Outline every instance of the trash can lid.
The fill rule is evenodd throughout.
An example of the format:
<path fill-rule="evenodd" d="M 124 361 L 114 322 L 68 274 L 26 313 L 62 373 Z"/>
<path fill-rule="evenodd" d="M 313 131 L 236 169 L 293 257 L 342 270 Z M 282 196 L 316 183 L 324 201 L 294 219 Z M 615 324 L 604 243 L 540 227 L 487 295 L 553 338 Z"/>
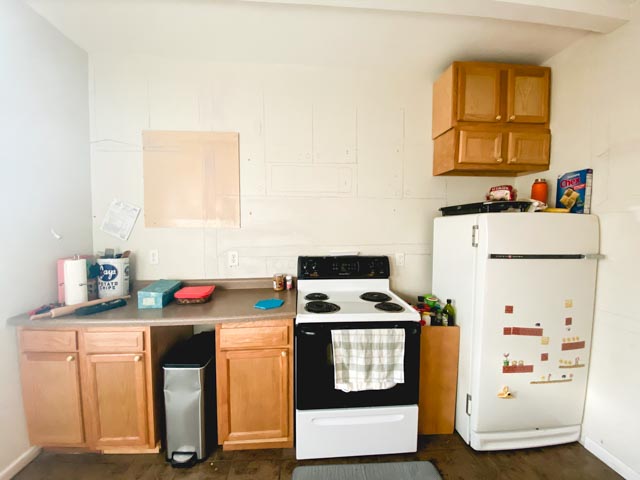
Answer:
<path fill-rule="evenodd" d="M 177 344 L 166 354 L 163 360 L 162 368 L 201 368 L 207 365 L 215 355 L 215 331 L 209 331 L 197 334 L 184 341 Z"/>

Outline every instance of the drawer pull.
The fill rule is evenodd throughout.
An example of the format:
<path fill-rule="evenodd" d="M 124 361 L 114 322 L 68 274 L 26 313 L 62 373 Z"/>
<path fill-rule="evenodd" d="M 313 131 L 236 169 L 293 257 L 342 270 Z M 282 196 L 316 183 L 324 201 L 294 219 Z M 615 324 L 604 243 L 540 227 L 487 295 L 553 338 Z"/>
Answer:
<path fill-rule="evenodd" d="M 515 115 L 511 115 L 509 118 L 509 120 L 513 121 L 514 119 L 515 121 L 516 117 Z"/>
<path fill-rule="evenodd" d="M 499 121 L 500 119 L 501 121 L 502 116 L 500 115 L 498 115 L 494 118 Z"/>
<path fill-rule="evenodd" d="M 287 352 L 286 351 L 282 351 L 281 354 L 282 357 L 286 357 L 287 356 Z"/>
<path fill-rule="evenodd" d="M 136 355 L 135 357 L 134 355 L 134 361 L 137 362 L 141 361 L 141 357 L 142 358 L 140 355 Z"/>
<path fill-rule="evenodd" d="M 70 355 L 66 357 L 66 361 L 69 362 L 70 362 L 74 361 L 75 357 L 72 355 Z"/>

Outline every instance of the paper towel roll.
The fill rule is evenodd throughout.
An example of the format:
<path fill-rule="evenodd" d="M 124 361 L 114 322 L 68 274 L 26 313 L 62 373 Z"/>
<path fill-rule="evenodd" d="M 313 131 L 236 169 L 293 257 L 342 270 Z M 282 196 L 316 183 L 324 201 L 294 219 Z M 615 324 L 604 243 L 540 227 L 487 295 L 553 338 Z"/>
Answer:
<path fill-rule="evenodd" d="M 87 285 L 87 263 L 85 259 L 79 259 L 75 260 L 64 260 L 64 280 L 65 288 L 64 292 L 65 302 L 66 305 L 72 305 L 88 301 Z"/>

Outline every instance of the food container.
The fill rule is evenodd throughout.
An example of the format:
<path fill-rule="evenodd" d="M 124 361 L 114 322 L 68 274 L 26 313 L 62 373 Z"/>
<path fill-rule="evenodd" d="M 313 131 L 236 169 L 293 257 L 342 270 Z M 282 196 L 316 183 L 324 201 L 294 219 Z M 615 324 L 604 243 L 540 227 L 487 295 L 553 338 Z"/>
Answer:
<path fill-rule="evenodd" d="M 216 286 L 210 285 L 212 286 L 195 286 L 185 287 L 177 291 L 174 295 L 176 303 L 181 304 L 200 304 L 209 301 Z"/>
<path fill-rule="evenodd" d="M 96 260 L 99 266 L 98 287 L 98 298 L 119 297 L 129 294 L 129 257 L 126 258 L 102 258 Z"/>
<path fill-rule="evenodd" d="M 273 289 L 276 291 L 280 291 L 284 290 L 285 286 L 285 278 L 283 274 L 275 274 L 273 277 Z"/>

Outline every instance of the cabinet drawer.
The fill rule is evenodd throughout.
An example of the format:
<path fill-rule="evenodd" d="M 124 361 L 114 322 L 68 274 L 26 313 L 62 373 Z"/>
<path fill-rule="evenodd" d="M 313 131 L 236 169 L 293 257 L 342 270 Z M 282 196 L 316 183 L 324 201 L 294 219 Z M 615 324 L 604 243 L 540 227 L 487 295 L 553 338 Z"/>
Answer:
<path fill-rule="evenodd" d="M 220 349 L 252 347 L 272 347 L 285 346 L 289 345 L 288 326 L 270 326 L 268 327 L 228 328 L 224 328 L 220 329 Z"/>
<path fill-rule="evenodd" d="M 54 330 L 22 330 L 20 333 L 20 340 L 21 350 L 25 352 L 68 352 L 77 350 L 77 332 L 68 330 L 64 331 Z"/>
<path fill-rule="evenodd" d="M 85 350 L 90 353 L 101 352 L 105 353 L 124 352 L 140 352 L 144 350 L 144 332 L 140 331 L 85 331 L 83 334 L 83 341 Z"/>

